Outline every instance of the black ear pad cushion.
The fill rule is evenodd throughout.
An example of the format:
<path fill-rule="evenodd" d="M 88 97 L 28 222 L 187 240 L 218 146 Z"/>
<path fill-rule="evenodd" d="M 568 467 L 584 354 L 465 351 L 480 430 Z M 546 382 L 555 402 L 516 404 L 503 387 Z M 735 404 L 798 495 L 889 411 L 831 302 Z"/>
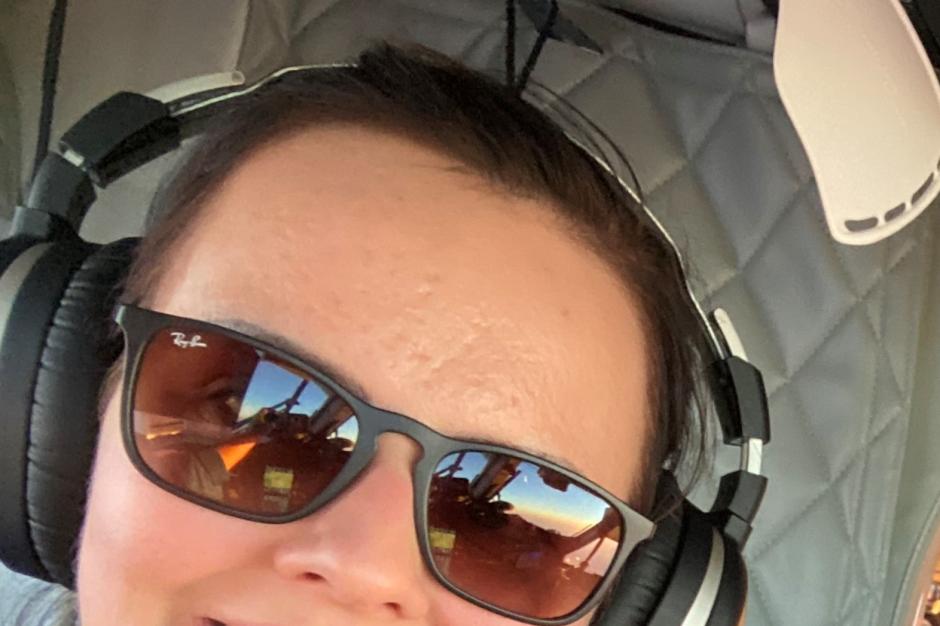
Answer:
<path fill-rule="evenodd" d="M 73 275 L 50 326 L 38 370 L 33 402 L 27 497 L 31 531 L 37 554 L 56 582 L 70 587 L 74 585 L 74 550 L 83 519 L 87 487 L 97 442 L 99 419 L 98 411 L 99 393 L 107 371 L 120 354 L 123 341 L 110 319 L 118 291 L 131 262 L 137 239 L 125 239 L 101 247 L 87 258 Z"/>
<path fill-rule="evenodd" d="M 97 436 L 97 406 L 99 389 L 108 368 L 120 352 L 120 337 L 112 331 L 109 319 L 117 287 L 128 269 L 136 240 L 124 240 L 100 248 L 78 241 L 63 249 L 59 243 L 49 251 L 50 262 L 62 263 L 66 276 L 44 271 L 55 279 L 42 282 L 64 284 L 54 293 L 33 293 L 28 284 L 16 298 L 26 311 L 35 310 L 35 320 L 22 320 L 22 315 L 10 316 L 2 348 L 4 361 L 16 363 L 16 357 L 21 355 L 18 374 L 17 397 L 10 398 L 18 410 L 8 412 L 5 403 L 3 419 L 22 426 L 26 448 L 21 484 L 0 484 L 5 498 L 12 496 L 23 503 L 19 524 L 27 529 L 14 546 L 14 538 L 3 537 L 3 556 L 8 565 L 24 573 L 69 586 L 74 584 L 72 567 L 75 543 L 83 518 L 87 484 Z M 29 334 L 29 342 L 14 341 Z M 21 396 L 25 388 L 28 394 L 25 405 Z M 3 468 L 14 459 L 2 458 Z M 45 269 L 40 261 L 36 271 Z M 0 392 L 0 401 L 8 400 Z"/>
<path fill-rule="evenodd" d="M 49 326 L 72 275 L 94 248 L 75 237 L 63 240 L 37 242 L 16 254 L 11 254 L 0 276 L 0 504 L 0 557 L 8 567 L 27 575 L 49 579 L 50 575 L 36 555 L 28 522 L 27 487 L 28 457 L 31 453 L 31 415 L 36 377 Z M 4 252 L 20 247 L 20 241 L 5 240 L 1 246 Z"/>
<path fill-rule="evenodd" d="M 594 623 L 598 626 L 641 626 L 646 624 L 660 601 L 673 572 L 683 531 L 683 496 L 673 476 L 665 471 L 659 481 L 653 514 L 654 518 L 662 517 L 653 536 L 637 548 L 628 560 L 617 583 L 611 593 L 611 602 Z"/>

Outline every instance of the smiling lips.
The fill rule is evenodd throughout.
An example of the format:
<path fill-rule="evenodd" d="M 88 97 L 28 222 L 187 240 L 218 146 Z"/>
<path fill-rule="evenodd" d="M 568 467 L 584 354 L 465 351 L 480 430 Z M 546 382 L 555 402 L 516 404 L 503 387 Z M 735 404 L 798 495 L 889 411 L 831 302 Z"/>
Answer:
<path fill-rule="evenodd" d="M 277 626 L 277 625 L 265 623 L 265 624 L 260 623 L 238 622 L 226 622 L 208 617 L 204 617 L 198 622 L 198 626 Z"/>

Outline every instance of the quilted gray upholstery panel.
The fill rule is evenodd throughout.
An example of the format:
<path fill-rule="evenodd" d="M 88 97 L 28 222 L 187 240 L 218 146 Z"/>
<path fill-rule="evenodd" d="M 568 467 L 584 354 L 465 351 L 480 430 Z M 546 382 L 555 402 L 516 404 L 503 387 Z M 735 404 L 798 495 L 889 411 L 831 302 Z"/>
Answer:
<path fill-rule="evenodd" d="M 899 235 L 872 247 L 852 248 L 838 245 L 828 237 L 817 192 L 804 152 L 777 96 L 768 55 L 664 34 L 611 14 L 589 2 L 563 1 L 563 11 L 606 50 L 602 56 L 559 42 L 549 41 L 534 78 L 567 96 L 616 140 L 634 164 L 649 202 L 687 251 L 694 265 L 698 293 L 731 312 L 753 361 L 763 370 L 771 398 L 774 440 L 764 455 L 771 486 L 746 555 L 752 571 L 748 626 L 833 625 L 884 626 L 895 607 L 897 590 L 909 569 L 915 535 L 923 533 L 931 505 L 917 505 L 917 491 L 933 498 L 940 490 L 940 472 L 921 476 L 918 464 L 906 455 L 911 438 L 925 437 L 940 445 L 938 428 L 929 429 L 931 401 L 912 402 L 915 384 L 931 386 L 930 375 L 915 365 L 926 350 L 940 353 L 940 322 L 927 334 L 921 326 L 931 273 L 940 221 L 935 207 Z M 223 65 L 237 49 L 237 65 L 251 78 L 287 64 L 331 61 L 346 57 L 378 37 L 420 41 L 480 66 L 501 69 L 503 44 L 502 2 L 450 0 L 311 0 L 288 2 L 263 0 L 233 4 L 232 15 L 218 15 L 238 25 L 224 43 Z M 103 241 L 138 227 L 147 198 L 124 222 L 129 188 L 140 196 L 168 163 L 158 162 L 123 191 L 105 193 L 89 234 Z M 903 470 L 905 482 L 921 481 L 902 495 L 903 523 L 896 528 L 894 519 Z M 717 482 L 711 475 L 695 495 L 705 503 Z M 721 452 L 715 475 L 731 469 L 737 459 Z M 110 91 L 142 79 L 117 73 Z M 520 35 L 520 57 L 534 37 L 529 27 Z M 74 85 L 80 60 L 71 58 Z M 185 50 L 175 49 L 173 59 L 183 58 Z M 96 11 L 113 1 L 99 0 Z"/>

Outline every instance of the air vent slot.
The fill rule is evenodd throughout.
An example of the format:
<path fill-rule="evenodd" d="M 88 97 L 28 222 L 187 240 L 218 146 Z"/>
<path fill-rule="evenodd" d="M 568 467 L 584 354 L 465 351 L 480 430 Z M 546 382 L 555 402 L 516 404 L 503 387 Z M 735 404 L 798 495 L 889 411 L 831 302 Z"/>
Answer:
<path fill-rule="evenodd" d="M 846 220 L 844 223 L 846 228 L 851 232 L 861 232 L 876 227 L 878 224 L 878 220 L 876 216 L 861 220 Z"/>
<path fill-rule="evenodd" d="M 906 207 L 906 203 L 902 203 L 885 213 L 884 217 L 886 222 L 891 221 L 898 217 L 905 211 Z"/>
<path fill-rule="evenodd" d="M 921 186 L 914 194 L 912 198 L 912 204 L 916 204 L 920 200 L 930 187 L 934 181 L 935 173 L 932 172 L 927 179 Z"/>

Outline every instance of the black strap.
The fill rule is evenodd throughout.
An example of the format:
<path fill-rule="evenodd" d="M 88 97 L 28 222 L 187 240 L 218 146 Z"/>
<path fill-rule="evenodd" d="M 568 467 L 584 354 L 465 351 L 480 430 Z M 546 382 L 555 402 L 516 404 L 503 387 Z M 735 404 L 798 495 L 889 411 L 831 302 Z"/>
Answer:
<path fill-rule="evenodd" d="M 506 27 L 505 62 L 505 82 L 508 87 L 513 88 L 515 83 L 515 35 L 516 31 L 515 12 L 515 0 L 506 0 Z"/>
<path fill-rule="evenodd" d="M 47 38 L 42 81 L 42 97 L 37 139 L 32 174 L 34 180 L 41 165 L 47 155 L 52 124 L 60 55 L 63 37 L 67 5 L 67 0 L 56 0 L 51 13 Z"/>
<path fill-rule="evenodd" d="M 505 83 L 519 94 L 523 91 L 538 60 L 545 43 L 549 37 L 574 44 L 601 54 L 602 49 L 576 26 L 559 13 L 558 0 L 506 0 Z M 516 22 L 515 5 L 517 1 L 529 19 L 538 26 L 537 38 L 518 77 L 515 74 L 515 48 Z"/>
<path fill-rule="evenodd" d="M 81 166 L 97 186 L 104 187 L 115 179 L 143 164 L 178 147 L 180 143 L 179 122 L 171 116 L 169 109 L 163 102 L 137 93 L 119 92 L 90 111 L 63 136 L 60 142 L 60 150 L 68 157 L 69 150 L 82 159 Z"/>
<path fill-rule="evenodd" d="M 554 39 L 568 43 L 591 51 L 599 54 L 603 54 L 603 49 L 572 21 L 559 12 L 556 19 L 552 21 L 548 29 L 548 36 Z M 540 25 L 548 23 L 548 15 L 552 9 L 549 5 L 552 0 L 519 0 L 520 7 L 533 24 Z"/>

